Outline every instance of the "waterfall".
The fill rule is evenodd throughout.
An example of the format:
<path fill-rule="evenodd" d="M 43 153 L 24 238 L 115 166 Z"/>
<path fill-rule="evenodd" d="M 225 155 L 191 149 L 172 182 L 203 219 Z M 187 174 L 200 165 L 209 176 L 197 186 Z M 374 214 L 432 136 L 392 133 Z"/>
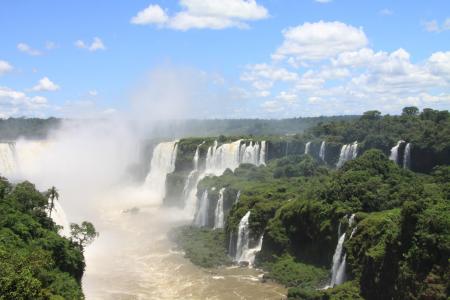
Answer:
<path fill-rule="evenodd" d="M 259 159 L 259 165 L 265 165 L 266 163 L 266 151 L 267 153 L 266 147 L 267 149 L 266 141 L 261 141 L 261 145 Z"/>
<path fill-rule="evenodd" d="M 339 237 L 338 241 L 333 257 L 333 261 L 331 273 L 332 273 L 330 287 L 333 287 L 342 283 L 337 281 L 339 279 L 342 279 L 342 276 L 338 279 L 338 273 L 339 269 L 344 268 L 346 268 L 341 266 L 342 262 L 343 264 L 342 254 L 343 246 L 345 239 L 345 237 L 346 233 L 344 233 Z"/>
<path fill-rule="evenodd" d="M 0 143 L 0 176 L 10 177 L 11 176 L 17 172 L 17 162 L 16 157 L 15 144 L 13 143 Z"/>
<path fill-rule="evenodd" d="M 193 159 L 193 168 L 191 172 L 189 174 L 186 180 L 183 190 L 183 199 L 188 199 L 189 195 L 189 193 L 197 179 L 198 172 L 199 152 L 199 148 L 206 142 L 203 142 L 197 146 Z"/>
<path fill-rule="evenodd" d="M 241 191 L 239 190 L 237 193 L 235 201 L 235 203 L 238 203 L 241 195 Z"/>
<path fill-rule="evenodd" d="M 389 159 L 395 162 L 396 163 L 398 163 L 398 154 L 400 146 L 405 142 L 403 140 L 399 140 L 396 145 L 391 149 Z"/>
<path fill-rule="evenodd" d="M 222 188 L 219 192 L 219 199 L 218 199 L 215 211 L 214 228 L 214 229 L 223 228 L 224 226 L 224 216 L 223 201 L 225 188 Z"/>
<path fill-rule="evenodd" d="M 175 164 L 177 152 L 178 145 L 178 141 L 171 142 L 167 142 L 159 143 L 154 149 L 151 161 L 150 171 L 145 180 L 145 186 L 155 193 L 154 194 L 161 202 L 165 195 L 165 191 L 166 187 L 165 185 L 166 179 L 167 174 L 172 173 L 175 169 Z"/>
<path fill-rule="evenodd" d="M 255 247 L 251 248 L 251 244 L 249 223 L 250 211 L 248 211 L 241 220 L 239 224 L 238 230 L 238 234 L 236 246 L 236 250 L 235 261 L 239 263 L 240 262 L 248 262 L 249 266 L 253 266 L 256 254 L 256 253 L 260 251 L 262 247 L 263 239 L 263 235 L 260 236 Z"/>
<path fill-rule="evenodd" d="M 62 207 L 59 202 L 55 199 L 54 203 L 54 207 L 51 213 L 51 217 L 54 223 L 62 227 L 63 228 L 59 230 L 59 234 L 64 237 L 70 237 L 70 226 L 65 213 Z M 47 214 L 50 215 L 50 211 L 47 211 Z"/>
<path fill-rule="evenodd" d="M 184 195 L 188 195 L 186 199 L 186 209 L 188 214 L 193 215 L 196 207 L 201 207 L 194 204 L 198 201 L 197 196 L 197 186 L 201 179 L 209 175 L 221 176 L 226 169 L 230 169 L 233 171 L 242 163 L 248 163 L 256 165 L 265 165 L 266 148 L 267 146 L 266 141 L 256 142 L 251 141 L 248 145 L 240 140 L 230 143 L 226 143 L 219 146 L 217 141 L 211 146 L 208 149 L 205 162 L 205 169 L 199 174 L 197 174 L 195 181 Z"/>
<path fill-rule="evenodd" d="M 320 159 L 325 162 L 325 156 L 326 146 L 326 142 L 324 141 L 322 141 L 320 148 L 319 155 Z"/>
<path fill-rule="evenodd" d="M 403 168 L 406 169 L 410 169 L 411 151 L 411 144 L 409 143 L 408 142 L 405 148 L 403 159 Z"/>
<path fill-rule="evenodd" d="M 205 190 L 202 195 L 201 199 L 200 200 L 199 207 L 197 213 L 195 217 L 194 224 L 200 227 L 204 227 L 208 225 L 208 217 L 209 203 L 208 194 L 207 190 Z"/>
<path fill-rule="evenodd" d="M 310 143 L 310 141 L 306 143 L 304 152 L 305 156 L 307 154 L 309 154 L 310 150 L 311 141 Z"/>
<path fill-rule="evenodd" d="M 338 241 L 333 257 L 331 272 L 331 279 L 330 284 L 324 288 L 331 288 L 337 285 L 341 284 L 345 281 L 346 273 L 345 275 L 346 265 L 346 254 L 343 255 L 343 246 L 345 241 L 346 233 L 341 234 L 341 223 L 339 223 L 338 230 Z M 355 214 L 352 214 L 348 219 L 348 227 L 351 228 L 355 221 Z M 351 239 L 356 229 L 356 226 L 352 231 L 350 237 Z"/>
<path fill-rule="evenodd" d="M 341 149 L 339 159 L 337 164 L 337 168 L 339 168 L 343 166 L 345 162 L 356 158 L 357 156 L 358 143 L 356 140 L 355 142 L 351 144 L 343 145 Z"/>
<path fill-rule="evenodd" d="M 240 221 L 238 229 L 238 234 L 236 248 L 236 252 L 235 261 L 239 262 L 242 256 L 243 252 L 247 249 L 248 249 L 249 237 L 249 223 L 250 211 L 248 211 Z"/>

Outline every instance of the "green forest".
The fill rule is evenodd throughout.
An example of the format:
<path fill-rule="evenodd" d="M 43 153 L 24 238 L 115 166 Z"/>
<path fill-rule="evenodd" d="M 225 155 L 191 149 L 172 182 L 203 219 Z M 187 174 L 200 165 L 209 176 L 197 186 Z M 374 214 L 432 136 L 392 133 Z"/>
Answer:
<path fill-rule="evenodd" d="M 98 234 L 92 224 L 84 221 L 81 225 L 71 224 L 72 237 L 68 238 L 63 237 L 58 233 L 60 226 L 56 225 L 48 215 L 49 207 L 57 194 L 55 188 L 43 193 L 39 192 L 32 183 L 26 181 L 18 184 L 12 184 L 0 176 L 0 299 L 50 299 L 54 300 L 63 299 L 85 299 L 81 287 L 81 281 L 85 267 L 85 262 L 83 254 L 85 246 L 93 240 Z"/>
<path fill-rule="evenodd" d="M 236 239 L 239 224 L 246 213 L 250 210 L 249 225 L 254 245 L 263 234 L 262 249 L 256 256 L 255 266 L 266 270 L 265 280 L 273 280 L 288 287 L 288 299 L 448 299 L 450 290 L 450 114 L 446 111 L 424 110 L 420 112 L 415 107 L 408 107 L 398 116 L 382 116 L 378 111 L 370 111 L 355 120 L 318 124 L 302 134 L 288 137 L 266 136 L 246 139 L 266 140 L 268 144 L 267 166 L 242 164 L 235 171 L 227 170 L 223 175 L 204 178 L 199 184 L 197 194 L 198 200 L 208 190 L 209 225 L 203 228 L 186 226 L 175 229 L 171 235 L 193 263 L 205 267 L 228 265 L 236 250 L 231 246 Z M 166 204 L 184 206 L 180 194 L 196 146 L 205 141 L 201 148 L 201 158 L 214 139 L 185 139 L 179 141 L 176 171 L 168 175 Z M 330 279 L 330 269 L 338 240 L 342 233 L 346 233 L 342 251 L 346 261 L 345 283 L 324 290 Z M 412 144 L 410 169 L 389 159 L 390 150 L 400 139 Z M 359 143 L 357 158 L 346 162 L 341 168 L 335 168 L 342 145 L 355 141 Z M 221 189 L 223 194 L 223 208 L 225 212 L 225 229 L 212 229 L 214 213 Z M 321 159 L 318 152 L 323 141 L 330 145 L 328 157 Z M 225 142 L 239 137 L 218 137 L 218 141 Z M 307 142 L 311 142 L 309 154 L 304 154 Z"/>

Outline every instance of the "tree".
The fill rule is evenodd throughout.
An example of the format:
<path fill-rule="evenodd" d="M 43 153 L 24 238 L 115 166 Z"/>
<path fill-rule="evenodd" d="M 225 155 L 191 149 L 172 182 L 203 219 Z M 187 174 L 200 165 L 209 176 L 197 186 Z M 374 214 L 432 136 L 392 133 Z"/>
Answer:
<path fill-rule="evenodd" d="M 71 237 L 72 241 L 73 241 L 79 245 L 82 250 L 86 246 L 92 242 L 95 238 L 99 236 L 99 234 L 92 223 L 85 221 L 83 221 L 81 225 L 81 226 L 77 224 L 73 223 L 70 225 L 71 229 Z"/>
<path fill-rule="evenodd" d="M 49 200 L 50 200 L 49 207 L 49 216 L 51 217 L 52 210 L 53 210 L 55 206 L 54 203 L 55 197 L 58 201 L 59 199 L 59 194 L 57 190 L 53 185 L 47 192 L 46 195 Z"/>
<path fill-rule="evenodd" d="M 419 114 L 419 110 L 418 108 L 414 106 L 409 106 L 411 107 L 404 107 L 402 111 L 402 115 L 405 116 L 417 116 Z"/>

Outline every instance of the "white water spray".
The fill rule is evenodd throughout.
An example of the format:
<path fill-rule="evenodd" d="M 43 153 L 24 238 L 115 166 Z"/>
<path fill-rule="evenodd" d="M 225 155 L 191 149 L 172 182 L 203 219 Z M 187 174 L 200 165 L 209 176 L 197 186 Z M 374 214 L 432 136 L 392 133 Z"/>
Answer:
<path fill-rule="evenodd" d="M 208 225 L 208 219 L 209 201 L 208 194 L 207 190 L 205 190 L 202 195 L 201 200 L 200 198 L 199 208 L 195 217 L 194 224 L 200 227 L 204 227 Z"/>
<path fill-rule="evenodd" d="M 322 141 L 320 148 L 319 155 L 320 159 L 325 162 L 325 156 L 326 146 L 326 142 L 324 141 Z"/>
<path fill-rule="evenodd" d="M 310 149 L 311 143 L 310 141 L 306 143 L 305 148 L 304 155 L 305 153 L 305 155 L 310 153 Z"/>
<path fill-rule="evenodd" d="M 223 201 L 225 188 L 222 188 L 219 192 L 219 198 L 216 206 L 215 213 L 214 229 L 224 228 L 224 214 Z"/>
<path fill-rule="evenodd" d="M 253 266 L 256 254 L 261 250 L 263 241 L 263 235 L 259 238 L 257 243 L 255 247 L 250 248 L 251 239 L 250 238 L 250 230 L 249 225 L 250 211 L 248 211 L 241 220 L 239 224 L 238 230 L 238 234 L 236 246 L 236 250 L 235 261 L 239 263 L 242 262 L 248 262 L 249 266 Z"/>
<path fill-rule="evenodd" d="M 408 143 L 407 144 L 404 151 L 403 164 L 403 168 L 406 169 L 410 169 L 411 155 L 411 145 L 412 144 Z"/>
<path fill-rule="evenodd" d="M 343 145 L 341 149 L 339 159 L 337 164 L 337 168 L 339 168 L 343 166 L 345 162 L 356 158 L 358 153 L 357 154 L 358 147 L 358 143 L 356 140 L 355 142 L 351 144 Z"/>
<path fill-rule="evenodd" d="M 145 187 L 152 191 L 156 199 L 162 200 L 165 196 L 166 185 L 165 185 L 167 174 L 172 173 L 175 169 L 175 164 L 177 152 L 178 145 L 178 141 L 169 142 L 159 143 L 154 149 L 151 161 L 150 171 L 145 180 Z"/>

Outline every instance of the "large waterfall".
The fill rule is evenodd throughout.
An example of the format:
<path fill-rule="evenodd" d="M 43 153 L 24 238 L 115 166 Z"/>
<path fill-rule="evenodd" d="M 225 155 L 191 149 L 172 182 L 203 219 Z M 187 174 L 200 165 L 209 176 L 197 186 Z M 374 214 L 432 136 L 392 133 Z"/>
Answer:
<path fill-rule="evenodd" d="M 310 149 L 311 143 L 310 141 L 306 143 L 305 148 L 304 155 L 305 153 L 305 155 L 310 153 Z"/>
<path fill-rule="evenodd" d="M 236 250 L 235 261 L 239 263 L 242 262 L 247 262 L 251 267 L 254 263 L 256 253 L 260 251 L 262 247 L 263 239 L 263 235 L 259 238 L 256 245 L 251 249 L 251 243 L 250 230 L 249 225 L 250 211 L 248 211 L 241 220 L 239 224 L 238 230 L 238 234 L 236 246 Z"/>
<path fill-rule="evenodd" d="M 13 143 L 0 143 L 0 175 L 5 177 L 9 177 L 13 175 L 14 175 L 17 170 L 17 162 L 16 157 L 15 144 Z"/>
<path fill-rule="evenodd" d="M 351 144 L 343 145 L 341 149 L 339 158 L 338 162 L 336 166 L 339 168 L 343 166 L 345 162 L 356 158 L 357 157 L 358 143 L 356 140 L 355 142 Z"/>
<path fill-rule="evenodd" d="M 205 169 L 197 172 L 194 183 L 189 185 L 186 192 L 184 192 L 186 204 L 185 208 L 188 214 L 193 215 L 199 215 L 199 212 L 195 213 L 195 209 L 200 209 L 202 205 L 196 205 L 196 201 L 202 201 L 202 199 L 197 199 L 197 185 L 205 176 L 212 175 L 221 176 L 226 169 L 234 170 L 242 163 L 248 163 L 256 165 L 265 165 L 266 155 L 266 149 L 267 145 L 265 141 L 257 142 L 252 142 L 246 143 L 240 140 L 230 143 L 225 143 L 219 146 L 216 140 L 213 145 L 208 148 L 205 163 Z M 193 222 L 197 225 L 199 223 Z"/>
<path fill-rule="evenodd" d="M 325 156 L 326 146 L 326 142 L 324 141 L 322 141 L 319 152 L 319 156 L 321 160 L 325 162 Z"/>
<path fill-rule="evenodd" d="M 222 188 L 219 192 L 219 197 L 215 210 L 214 229 L 223 228 L 224 226 L 224 206 L 223 208 L 224 194 L 225 188 Z"/>
<path fill-rule="evenodd" d="M 159 143 L 154 149 L 151 161 L 150 171 L 145 180 L 145 186 L 151 190 L 154 194 L 155 198 L 161 202 L 165 195 L 165 185 L 167 174 L 168 174 L 174 171 L 178 145 L 178 141 L 174 141 L 172 142 L 167 142 Z"/>
<path fill-rule="evenodd" d="M 411 144 L 409 143 L 408 142 L 405 148 L 403 160 L 403 168 L 408 169 L 410 168 L 411 152 Z"/>

